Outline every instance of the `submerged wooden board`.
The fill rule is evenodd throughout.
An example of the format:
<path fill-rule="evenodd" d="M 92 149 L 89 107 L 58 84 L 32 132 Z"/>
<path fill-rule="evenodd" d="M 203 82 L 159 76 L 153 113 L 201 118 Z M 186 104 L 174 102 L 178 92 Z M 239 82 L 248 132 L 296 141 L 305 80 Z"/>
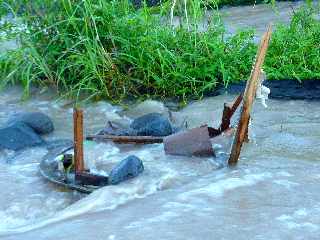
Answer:
<path fill-rule="evenodd" d="M 60 155 L 72 149 L 73 149 L 73 145 L 69 146 L 66 146 L 50 150 L 48 154 L 43 158 L 40 164 L 39 169 L 42 176 L 49 181 L 58 185 L 72 190 L 76 190 L 80 192 L 86 193 L 90 193 L 99 188 L 94 186 L 88 185 L 80 185 L 75 183 L 74 178 L 74 177 L 68 180 L 66 178 L 64 173 L 58 169 L 58 161 L 56 158 Z"/>
<path fill-rule="evenodd" d="M 105 141 L 110 140 L 116 143 L 129 144 L 127 143 L 140 144 L 145 144 L 162 143 L 164 138 L 163 137 L 145 136 L 121 136 L 109 135 L 106 134 L 102 135 L 89 135 L 85 138 L 88 140 L 94 140 Z"/>

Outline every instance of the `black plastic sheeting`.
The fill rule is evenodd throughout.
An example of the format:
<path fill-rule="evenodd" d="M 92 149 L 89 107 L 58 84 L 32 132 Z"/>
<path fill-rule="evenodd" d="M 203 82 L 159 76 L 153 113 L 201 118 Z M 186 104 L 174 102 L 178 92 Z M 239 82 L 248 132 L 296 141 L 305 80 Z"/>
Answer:
<path fill-rule="evenodd" d="M 262 84 L 268 87 L 271 91 L 269 98 L 277 99 L 294 100 L 320 100 L 320 80 L 305 80 L 300 83 L 296 80 L 267 80 Z M 220 95 L 225 93 L 234 94 L 239 94 L 244 91 L 246 82 L 239 82 L 241 83 L 231 84 L 226 88 L 220 88 L 215 91 L 213 95 Z"/>

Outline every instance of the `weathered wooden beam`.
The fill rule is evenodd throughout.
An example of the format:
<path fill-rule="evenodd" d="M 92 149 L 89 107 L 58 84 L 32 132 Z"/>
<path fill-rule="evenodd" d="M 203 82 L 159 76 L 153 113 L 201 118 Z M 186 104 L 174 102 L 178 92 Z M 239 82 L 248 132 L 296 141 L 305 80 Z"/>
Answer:
<path fill-rule="evenodd" d="M 99 175 L 84 171 L 82 172 L 80 172 L 76 173 L 75 179 L 78 184 L 86 185 L 99 186 L 105 186 L 109 184 L 109 178 L 106 176 Z"/>
<path fill-rule="evenodd" d="M 231 119 L 234 113 L 237 109 L 241 102 L 243 98 L 243 95 L 241 94 L 231 103 L 225 103 L 224 106 L 222 118 L 220 128 L 219 127 L 220 132 L 222 132 L 230 128 Z"/>
<path fill-rule="evenodd" d="M 162 143 L 163 141 L 163 137 L 143 136 L 119 136 L 103 134 L 104 135 L 89 135 L 85 138 L 88 140 L 98 140 L 103 141 L 110 140 L 116 143 L 125 144 L 131 143 L 138 144 L 143 144 Z"/>
<path fill-rule="evenodd" d="M 234 139 L 230 156 L 228 162 L 229 165 L 233 165 L 237 164 L 240 154 L 242 145 L 245 139 L 246 134 L 248 127 L 251 109 L 255 96 L 261 70 L 266 54 L 268 46 L 272 32 L 271 30 L 271 26 L 269 26 L 268 31 L 264 34 L 259 48 L 257 52 L 255 63 L 249 80 L 247 82 L 244 94 L 243 101 L 242 109 L 237 129 L 236 134 Z"/>
<path fill-rule="evenodd" d="M 79 109 L 75 108 L 74 109 L 73 113 L 74 129 L 74 152 L 75 170 L 76 174 L 84 171 L 84 164 L 83 145 L 83 111 Z"/>

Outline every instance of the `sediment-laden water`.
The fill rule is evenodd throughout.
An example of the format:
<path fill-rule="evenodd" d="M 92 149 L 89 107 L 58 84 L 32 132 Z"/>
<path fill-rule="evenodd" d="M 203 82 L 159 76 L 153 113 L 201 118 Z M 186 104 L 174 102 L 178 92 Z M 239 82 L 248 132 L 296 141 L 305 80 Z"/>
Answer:
<path fill-rule="evenodd" d="M 173 157 L 164 155 L 162 143 L 137 147 L 127 146 L 123 147 L 110 143 L 99 143 L 87 149 L 87 158 L 94 159 L 97 165 L 111 166 L 130 154 L 135 154 L 144 161 L 145 171 L 141 176 L 119 185 L 105 187 L 89 195 L 85 195 L 59 188 L 43 180 L 38 171 L 39 162 L 46 153 L 45 149 L 37 148 L 26 150 L 15 157 L 13 152 L 1 152 L 0 161 L 0 184 L 2 191 L 0 203 L 0 233 L 3 239 L 68 239 L 73 234 L 78 239 L 167 239 L 232 239 L 317 239 L 320 235 L 320 197 L 317 190 L 320 177 L 320 120 L 320 102 L 269 100 L 267 110 L 257 102 L 254 109 L 250 134 L 251 142 L 244 147 L 239 165 L 234 169 L 225 168 L 219 169 L 213 159 L 203 158 Z M 41 111 L 52 117 L 56 128 L 54 134 L 47 136 L 48 140 L 59 138 L 72 138 L 72 106 L 66 101 L 54 101 L 48 93 L 35 95 L 28 101 L 20 102 L 20 88 L 11 88 L 0 95 L 1 108 L 0 123 L 4 123 L 8 115 L 16 111 Z M 105 102 L 84 105 L 86 133 L 91 133 L 104 126 L 107 120 L 118 121 L 124 124 L 136 115 L 156 110 L 168 112 L 161 102 L 148 101 L 138 106 L 133 106 L 126 110 Z M 190 127 L 198 126 L 206 122 L 216 127 L 220 121 L 223 102 L 232 100 L 233 96 L 225 95 L 205 99 L 191 103 L 184 108 L 173 113 L 173 118 L 178 125 L 187 118 Z M 7 163 L 8 156 L 12 161 Z"/>

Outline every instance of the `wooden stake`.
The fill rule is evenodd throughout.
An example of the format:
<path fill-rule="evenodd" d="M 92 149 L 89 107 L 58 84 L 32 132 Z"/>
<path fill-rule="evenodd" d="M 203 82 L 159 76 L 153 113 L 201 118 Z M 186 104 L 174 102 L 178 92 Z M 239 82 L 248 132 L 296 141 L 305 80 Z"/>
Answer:
<path fill-rule="evenodd" d="M 73 115 L 74 127 L 74 154 L 75 166 L 75 170 L 76 174 L 84 171 L 84 165 L 83 146 L 83 111 L 79 109 L 75 108 L 74 109 Z"/>
<path fill-rule="evenodd" d="M 236 133 L 233 143 L 231 153 L 228 162 L 229 165 L 233 165 L 237 164 L 240 154 L 242 145 L 245 139 L 246 134 L 248 127 L 251 109 L 255 96 L 261 70 L 266 54 L 270 38 L 272 33 L 271 30 L 271 26 L 269 26 L 268 31 L 263 35 L 260 46 L 257 52 L 255 63 L 249 81 L 247 81 L 243 99 L 243 104 L 241 113 Z"/>
<path fill-rule="evenodd" d="M 225 103 L 224 106 L 222 118 L 220 127 L 219 129 L 221 133 L 230 128 L 230 125 L 231 119 L 234 113 L 237 109 L 241 102 L 243 98 L 242 94 L 241 94 L 231 103 Z"/>

